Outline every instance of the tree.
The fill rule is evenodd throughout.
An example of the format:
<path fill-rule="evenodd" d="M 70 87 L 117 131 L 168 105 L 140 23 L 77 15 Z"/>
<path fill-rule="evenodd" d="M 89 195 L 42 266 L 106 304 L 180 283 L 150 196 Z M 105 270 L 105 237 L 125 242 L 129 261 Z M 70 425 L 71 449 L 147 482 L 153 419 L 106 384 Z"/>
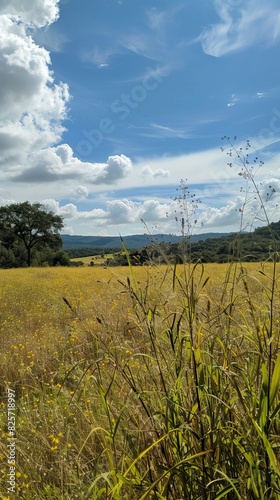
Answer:
<path fill-rule="evenodd" d="M 63 228 L 63 218 L 45 209 L 41 203 L 31 203 L 27 202 L 8 205 L 0 208 L 0 238 L 2 245 L 8 249 L 12 249 L 21 245 L 25 250 L 27 266 L 31 267 L 32 256 L 33 250 L 40 250 L 44 248 L 49 248 L 53 250 L 58 250 L 62 245 L 62 240 L 58 232 Z"/>

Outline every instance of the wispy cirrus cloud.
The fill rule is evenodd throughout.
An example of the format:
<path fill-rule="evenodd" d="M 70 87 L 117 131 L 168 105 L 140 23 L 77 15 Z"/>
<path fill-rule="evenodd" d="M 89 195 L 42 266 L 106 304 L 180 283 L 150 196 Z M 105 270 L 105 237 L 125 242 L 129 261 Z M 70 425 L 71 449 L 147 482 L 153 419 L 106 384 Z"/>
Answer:
<path fill-rule="evenodd" d="M 192 137 L 192 133 L 191 129 L 185 128 L 181 128 L 179 129 L 164 125 L 161 125 L 157 123 L 151 123 L 149 127 L 142 128 L 139 132 L 139 134 L 146 137 L 150 137 L 159 139 L 174 138 L 188 139 Z"/>
<path fill-rule="evenodd" d="M 227 107 L 233 107 L 237 105 L 238 104 L 242 104 L 258 99 L 258 100 L 263 99 L 267 99 L 273 97 L 273 95 L 278 94 L 280 93 L 280 88 L 271 88 L 273 89 L 268 89 L 264 91 L 259 91 L 255 93 L 248 93 L 240 94 L 232 93 L 227 103 Z"/>
<path fill-rule="evenodd" d="M 167 126 L 164 126 L 156 123 L 152 123 L 151 126 L 153 130 L 157 132 L 158 136 L 158 137 L 165 138 L 167 137 L 172 138 L 172 137 L 177 138 L 181 138 L 186 139 L 191 137 L 191 134 L 190 130 L 186 129 L 178 129 Z"/>
<path fill-rule="evenodd" d="M 100 68 L 104 67 L 108 67 L 110 63 L 112 57 L 121 53 L 122 53 L 122 49 L 117 42 L 111 42 L 111 40 L 106 40 L 101 48 L 100 46 L 96 45 L 81 53 L 81 58 L 83 62 L 88 62 L 93 64 Z"/>
<path fill-rule="evenodd" d="M 220 22 L 212 25 L 204 30 L 200 37 L 203 51 L 207 54 L 218 57 L 243 50 L 254 45 L 264 44 L 270 46 L 280 41 L 280 18 L 279 5 L 277 0 L 269 0 L 265 3 L 261 0 L 251 0 L 238 2 L 238 5 L 234 4 L 229 0 L 215 0 L 214 3 L 216 10 L 220 18 Z"/>
<path fill-rule="evenodd" d="M 104 65 L 110 64 L 112 57 L 119 55 L 124 55 L 130 52 L 139 56 L 152 60 L 161 61 L 165 60 L 166 54 L 165 29 L 167 21 L 169 17 L 167 11 L 153 8 L 146 11 L 146 21 L 142 30 L 128 29 L 124 30 L 121 37 L 113 32 L 103 34 L 103 41 L 102 45 L 95 45 L 82 53 L 81 57 L 83 61 L 92 63 L 100 68 Z"/>
<path fill-rule="evenodd" d="M 172 5 L 167 8 L 162 8 L 152 7 L 145 12 L 145 18 L 144 27 L 140 30 L 127 30 L 120 39 L 120 43 L 123 48 L 140 56 L 168 66 L 174 69 L 185 64 L 185 53 L 181 39 L 177 40 L 178 33 L 176 29 L 177 23 L 176 19 L 180 12 L 186 6 L 178 5 Z"/>
<path fill-rule="evenodd" d="M 236 95 L 237 94 L 232 94 L 231 98 L 227 104 L 227 107 L 232 107 L 236 105 L 239 99 Z"/>
<path fill-rule="evenodd" d="M 156 7 L 154 7 L 147 11 L 148 23 L 152 30 L 158 31 L 161 33 L 165 28 L 166 23 L 168 20 L 169 12 L 167 11 L 158 10 Z"/>
<path fill-rule="evenodd" d="M 67 45 L 69 41 L 69 39 L 64 33 L 59 31 L 55 27 L 51 26 L 51 30 L 47 29 L 42 30 L 35 33 L 34 38 L 37 44 L 44 47 L 52 52 L 64 52 Z"/>

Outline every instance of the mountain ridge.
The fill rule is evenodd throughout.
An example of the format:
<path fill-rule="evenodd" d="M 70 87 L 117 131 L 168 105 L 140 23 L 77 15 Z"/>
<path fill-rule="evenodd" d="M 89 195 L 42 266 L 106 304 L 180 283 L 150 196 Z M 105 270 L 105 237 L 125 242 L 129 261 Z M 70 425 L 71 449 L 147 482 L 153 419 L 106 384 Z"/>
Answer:
<path fill-rule="evenodd" d="M 109 249 L 122 249 L 122 240 L 128 250 L 138 250 L 155 242 L 158 243 L 178 243 L 182 241 L 182 235 L 178 236 L 174 235 L 160 233 L 160 234 L 151 235 L 147 234 L 120 236 L 94 236 L 72 235 L 63 234 L 61 236 L 63 243 L 63 250 L 77 249 L 86 247 L 96 249 L 96 248 Z M 204 233 L 200 235 L 191 235 L 191 241 L 194 242 L 202 241 L 210 238 L 213 239 L 228 236 L 234 233 L 222 233 L 210 232 L 208 233 Z"/>

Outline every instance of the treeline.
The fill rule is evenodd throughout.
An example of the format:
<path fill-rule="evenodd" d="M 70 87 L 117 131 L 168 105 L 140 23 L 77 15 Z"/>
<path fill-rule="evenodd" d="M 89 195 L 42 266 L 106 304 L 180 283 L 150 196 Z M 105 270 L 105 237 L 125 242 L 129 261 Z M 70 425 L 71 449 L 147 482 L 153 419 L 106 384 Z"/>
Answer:
<path fill-rule="evenodd" d="M 245 262 L 256 261 L 263 261 L 269 258 L 270 254 L 280 251 L 280 221 L 266 227 L 258 228 L 250 233 L 240 233 L 232 234 L 218 238 L 211 238 L 192 243 L 189 238 L 185 237 L 179 244 L 167 243 L 156 243 L 141 250 L 132 251 L 128 253 L 131 264 L 136 265 L 142 265 L 155 263 L 159 264 L 169 262 L 173 262 L 182 263 L 186 261 L 196 261 L 200 260 L 205 263 L 224 263 L 233 261 L 239 259 Z M 104 263 L 109 266 L 127 265 L 127 257 L 121 252 L 115 254 Z"/>
<path fill-rule="evenodd" d="M 75 248 L 65 249 L 66 254 L 67 254 L 70 259 L 77 258 L 92 256 L 105 255 L 108 251 L 108 249 L 106 249 L 106 253 L 104 248 L 98 247 L 82 247 L 80 248 Z M 119 248 L 111 248 L 113 249 L 109 249 L 110 253 L 115 253 L 119 252 Z"/>
<path fill-rule="evenodd" d="M 15 244 L 11 247 L 7 248 L 2 244 L 0 244 L 0 268 L 5 269 L 11 268 L 15 268 L 30 267 L 27 262 L 26 255 L 26 251 L 25 247 L 21 244 Z M 68 256 L 63 250 L 54 251 L 50 249 L 47 249 L 39 251 L 34 251 L 32 255 L 31 264 L 32 267 L 65 266 L 73 265 Z"/>
<path fill-rule="evenodd" d="M 205 262 L 227 262 L 239 259 L 245 262 L 256 261 L 263 261 L 269 258 L 270 254 L 280 250 L 280 220 L 279 222 L 270 224 L 269 226 L 258 228 L 249 233 L 241 233 L 233 234 L 217 239 L 210 239 L 203 242 L 198 242 L 191 245 L 191 255 L 194 260 L 200 259 Z"/>

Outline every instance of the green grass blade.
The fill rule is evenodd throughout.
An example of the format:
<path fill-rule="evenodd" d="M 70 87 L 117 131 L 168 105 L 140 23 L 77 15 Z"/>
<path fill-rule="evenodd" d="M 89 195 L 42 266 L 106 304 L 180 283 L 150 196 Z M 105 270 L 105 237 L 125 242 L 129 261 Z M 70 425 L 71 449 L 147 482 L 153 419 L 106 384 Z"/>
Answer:
<path fill-rule="evenodd" d="M 226 497 L 227 499 L 227 495 L 231 492 L 233 491 L 233 487 L 231 484 L 226 486 L 215 496 L 215 500 L 219 500 Z"/>
<path fill-rule="evenodd" d="M 208 451 L 203 451 L 193 455 L 189 456 L 175 464 L 167 470 L 155 481 L 151 485 L 148 489 L 139 499 L 140 500 L 144 500 L 144 499 L 148 497 L 146 496 L 154 490 L 155 486 L 156 486 L 167 476 L 172 472 L 182 465 L 205 455 L 212 452 L 212 450 L 206 450 Z"/>
<path fill-rule="evenodd" d="M 279 353 L 274 367 L 271 384 L 270 400 L 270 404 L 272 404 L 279 390 L 280 384 L 280 351 Z"/>

